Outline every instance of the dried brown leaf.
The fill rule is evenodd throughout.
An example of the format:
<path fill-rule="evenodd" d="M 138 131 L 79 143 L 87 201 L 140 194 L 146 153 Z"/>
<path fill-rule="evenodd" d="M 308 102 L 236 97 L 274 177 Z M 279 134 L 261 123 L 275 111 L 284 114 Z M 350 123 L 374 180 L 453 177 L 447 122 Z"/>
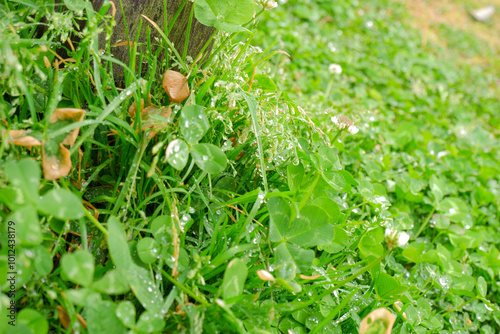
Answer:
<path fill-rule="evenodd" d="M 265 270 L 258 270 L 257 273 L 258 276 L 261 280 L 266 281 L 275 281 L 275 279 L 273 275 L 269 272 Z"/>
<path fill-rule="evenodd" d="M 310 280 L 314 280 L 322 276 L 320 275 L 307 276 L 302 274 L 300 276 L 301 279 Z"/>
<path fill-rule="evenodd" d="M 379 331 L 379 334 L 391 334 L 392 328 L 396 319 L 396 318 L 390 311 L 385 308 L 379 308 L 369 313 L 362 321 L 360 325 L 359 333 L 362 334 L 368 333 L 369 329 L 373 326 L 377 326 L 385 331 Z"/>
<path fill-rule="evenodd" d="M 118 43 L 112 46 L 113 47 L 117 47 L 124 46 L 129 45 L 127 46 L 133 47 L 133 42 L 131 41 L 124 41 L 119 43 Z"/>
<path fill-rule="evenodd" d="M 82 121 L 84 117 L 85 112 L 83 109 L 69 108 L 59 108 L 55 110 L 50 119 L 50 123 L 54 123 L 58 121 L 62 121 L 69 120 L 75 122 Z M 63 144 L 67 145 L 72 146 L 76 140 L 80 128 L 78 127 L 70 132 L 63 140 Z"/>
<path fill-rule="evenodd" d="M 152 106 L 151 94 L 149 93 L 146 101 L 143 99 L 141 99 L 141 109 L 140 107 L 141 112 L 141 116 L 143 116 L 145 111 L 143 107 L 147 107 Z M 134 119 L 137 111 L 136 101 L 135 103 L 135 100 L 129 108 L 128 113 L 131 118 Z"/>
<path fill-rule="evenodd" d="M 44 64 L 47 69 L 50 68 L 51 64 L 49 60 L 46 56 L 43 56 L 43 58 Z"/>
<path fill-rule="evenodd" d="M 128 112 L 129 116 L 133 119 L 135 119 L 135 117 L 137 110 L 136 102 L 134 101 L 130 107 L 129 108 Z M 142 115 L 144 108 L 144 103 L 145 105 L 144 99 L 141 99 L 141 105 L 140 109 L 141 111 L 141 115 Z"/>
<path fill-rule="evenodd" d="M 42 146 L 42 163 L 44 174 L 44 178 L 48 180 L 55 180 L 61 177 L 68 175 L 72 167 L 71 159 L 69 150 L 61 144 L 59 144 L 59 156 L 48 156 L 45 151 L 44 146 Z"/>
<path fill-rule="evenodd" d="M 14 145 L 30 147 L 35 146 L 40 146 L 41 142 L 37 139 L 29 135 L 27 130 L 10 130 L 9 132 L 9 136 L 11 139 L 11 141 Z"/>
<path fill-rule="evenodd" d="M 159 120 L 154 117 L 150 117 L 155 115 L 163 117 L 169 119 L 172 113 L 172 108 L 168 107 L 149 106 L 143 110 L 142 115 L 142 130 L 146 129 L 151 128 L 155 129 L 161 127 L 163 124 Z"/>
<path fill-rule="evenodd" d="M 76 314 L 77 319 L 84 328 L 87 328 L 88 327 L 86 322 L 84 318 L 79 314 Z"/>
<path fill-rule="evenodd" d="M 59 305 L 55 307 L 57 308 L 56 309 L 58 314 L 58 317 L 63 327 L 66 329 L 69 327 L 70 323 L 70 319 L 69 315 L 63 306 Z"/>
<path fill-rule="evenodd" d="M 185 100 L 189 96 L 189 92 L 188 81 L 186 77 L 180 73 L 176 71 L 171 70 L 167 70 L 164 75 L 162 87 L 166 92 L 172 102 L 179 103 Z"/>

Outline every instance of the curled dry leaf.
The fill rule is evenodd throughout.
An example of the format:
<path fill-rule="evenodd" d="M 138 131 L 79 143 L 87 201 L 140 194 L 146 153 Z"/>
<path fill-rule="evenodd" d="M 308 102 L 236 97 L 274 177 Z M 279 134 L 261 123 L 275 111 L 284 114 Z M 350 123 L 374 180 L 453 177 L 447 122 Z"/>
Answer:
<path fill-rule="evenodd" d="M 390 311 L 385 308 L 379 308 L 369 313 L 361 322 L 359 332 L 361 334 L 390 334 L 396 318 Z"/>
<path fill-rule="evenodd" d="M 167 123 L 160 118 L 170 119 L 172 113 L 172 109 L 167 106 L 163 106 L 159 107 L 159 106 L 152 105 L 145 108 L 141 113 L 142 127 L 141 125 L 142 131 L 149 129 L 153 129 L 148 136 L 149 139 L 153 138 L 157 133 L 159 129 L 166 126 Z M 132 122 L 131 126 L 134 127 L 134 122 Z"/>
<path fill-rule="evenodd" d="M 135 103 L 135 100 L 129 108 L 128 113 L 131 118 L 134 119 L 137 111 L 136 101 Z M 144 99 L 141 99 L 141 108 L 140 106 L 141 116 L 144 109 Z"/>
<path fill-rule="evenodd" d="M 189 92 L 188 81 L 186 77 L 180 73 L 176 71 L 171 70 L 167 70 L 164 75 L 162 87 L 166 92 L 172 102 L 179 103 L 185 100 L 189 96 Z"/>
<path fill-rule="evenodd" d="M 72 165 L 69 151 L 64 145 L 70 146 L 74 144 L 80 128 L 78 127 L 69 132 L 60 142 L 61 139 L 53 140 L 47 142 L 43 142 L 29 134 L 35 134 L 26 130 L 10 130 L 8 134 L 13 145 L 25 146 L 29 149 L 33 146 L 42 146 L 42 162 L 45 180 L 54 180 L 67 175 L 71 169 Z M 85 113 L 84 109 L 68 108 L 57 108 L 54 112 L 49 120 L 51 124 L 61 122 L 72 123 L 82 121 Z M 60 125 L 62 126 L 67 125 L 64 123 Z"/>
<path fill-rule="evenodd" d="M 42 163 L 44 174 L 44 178 L 48 180 L 54 180 L 64 176 L 68 175 L 72 167 L 71 159 L 69 150 L 61 144 L 59 144 L 59 152 L 58 156 L 54 155 L 47 155 L 45 151 L 45 144 L 42 148 Z"/>
<path fill-rule="evenodd" d="M 148 94 L 148 97 L 146 101 L 146 103 L 144 99 L 141 99 L 140 103 L 141 103 L 140 111 L 142 116 L 144 112 L 144 107 L 147 107 L 152 105 L 151 96 L 151 94 Z M 136 103 L 135 100 L 129 108 L 128 113 L 129 115 L 132 119 L 135 118 L 135 113 L 136 115 L 137 109 Z"/>
<path fill-rule="evenodd" d="M 30 131 L 29 133 L 27 130 L 10 130 L 8 134 L 12 143 L 13 144 L 19 146 L 25 146 L 29 148 L 33 146 L 40 146 L 41 142 L 37 139 L 34 137 L 29 135 Z"/>
<path fill-rule="evenodd" d="M 84 117 L 85 112 L 83 109 L 69 108 L 59 108 L 55 110 L 50 119 L 50 123 L 54 123 L 58 121 L 68 121 L 75 122 L 82 121 Z M 66 145 L 72 146 L 76 140 L 80 128 L 78 127 L 70 132 L 64 139 L 62 143 Z"/>
<path fill-rule="evenodd" d="M 144 119 L 143 127 L 150 128 L 148 127 L 157 128 L 162 124 L 158 124 L 159 120 L 151 116 L 159 116 L 163 118 L 170 119 L 172 113 L 172 109 L 169 107 L 164 107 L 150 106 L 145 109 L 144 112 L 143 121 Z"/>

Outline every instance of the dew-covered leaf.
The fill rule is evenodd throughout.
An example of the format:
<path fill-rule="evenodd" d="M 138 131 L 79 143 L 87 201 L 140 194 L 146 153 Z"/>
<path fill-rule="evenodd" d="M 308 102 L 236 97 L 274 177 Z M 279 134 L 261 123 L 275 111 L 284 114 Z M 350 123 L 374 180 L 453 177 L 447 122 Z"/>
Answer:
<path fill-rule="evenodd" d="M 157 315 L 150 312 L 146 310 L 140 316 L 135 327 L 137 331 L 148 333 L 161 332 L 165 325 L 165 321 L 162 316 Z"/>
<path fill-rule="evenodd" d="M 17 319 L 16 326 L 24 325 L 30 328 L 33 334 L 47 334 L 49 326 L 48 322 L 44 316 L 36 310 L 29 308 L 23 308 L 17 315 Z"/>
<path fill-rule="evenodd" d="M 321 170 L 325 171 L 328 170 L 334 169 L 335 170 L 342 168 L 341 167 L 338 156 L 334 149 L 331 148 L 327 146 L 320 146 L 318 150 L 319 160 Z"/>
<path fill-rule="evenodd" d="M 167 145 L 166 153 L 166 157 L 169 164 L 176 169 L 180 171 L 184 169 L 188 160 L 189 156 L 189 148 L 187 144 L 183 140 L 179 139 L 175 139 Z"/>
<path fill-rule="evenodd" d="M 61 259 L 61 264 L 63 272 L 69 280 L 75 283 L 86 287 L 90 286 L 93 280 L 94 268 L 94 260 L 93 256 L 89 252 L 82 250 L 77 250 L 76 252 L 64 254 Z"/>
<path fill-rule="evenodd" d="M 447 229 L 450 225 L 450 220 L 445 216 L 441 214 L 434 214 L 432 220 L 433 225 L 434 223 L 435 228 L 440 229 Z"/>
<path fill-rule="evenodd" d="M 48 215 L 51 215 L 60 219 L 67 219 L 72 220 L 81 218 L 84 214 L 84 209 L 81 200 L 74 194 L 70 191 L 65 189 L 59 188 L 61 189 L 54 189 L 50 191 L 41 198 L 38 204 L 38 209 L 42 211 Z"/>
<path fill-rule="evenodd" d="M 131 289 L 143 307 L 147 310 L 154 314 L 162 314 L 162 309 L 164 302 L 162 294 L 159 289 L 150 276 L 150 273 L 145 269 L 134 264 L 131 264 L 126 270 L 126 276 L 129 282 Z"/>
<path fill-rule="evenodd" d="M 375 289 L 379 297 L 383 299 L 393 299 L 398 297 L 396 296 L 408 290 L 408 286 L 401 286 L 397 280 L 391 276 L 385 273 L 380 272 L 377 277 L 375 281 Z"/>
<path fill-rule="evenodd" d="M 145 237 L 138 242 L 137 246 L 137 250 L 139 257 L 144 263 L 149 264 L 155 262 L 159 257 L 161 250 L 161 245 L 154 239 L 149 237 Z"/>
<path fill-rule="evenodd" d="M 352 176 L 348 171 L 344 170 L 339 170 L 338 173 L 339 173 L 343 176 L 347 183 L 353 186 L 359 186 L 359 184 Z"/>
<path fill-rule="evenodd" d="M 333 228 L 329 223 L 329 218 L 325 211 L 316 205 L 309 205 L 303 207 L 300 211 L 299 216 L 294 219 L 290 225 L 286 233 L 286 238 L 289 242 L 299 246 L 314 246 L 327 243 L 333 238 Z"/>
<path fill-rule="evenodd" d="M 108 221 L 108 246 L 110 253 L 111 258 L 116 266 L 121 269 L 125 269 L 129 268 L 132 264 L 132 259 L 128 245 L 125 237 L 125 233 L 122 225 L 119 220 L 115 217 L 111 217 Z"/>
<path fill-rule="evenodd" d="M 487 293 L 487 285 L 486 281 L 483 276 L 479 276 L 477 279 L 477 287 L 478 295 L 484 298 L 486 297 Z"/>
<path fill-rule="evenodd" d="M 125 276 L 123 271 L 119 269 L 112 269 L 107 271 L 105 275 L 93 284 L 92 288 L 100 292 L 112 295 L 123 294 L 129 291 L 130 289 L 128 282 Z"/>
<path fill-rule="evenodd" d="M 68 8 L 69 9 L 73 11 L 82 11 L 85 9 L 86 1 L 84 0 L 64 0 L 64 3 Z"/>
<path fill-rule="evenodd" d="M 115 313 L 116 315 L 126 327 L 131 328 L 135 326 L 136 320 L 136 312 L 134 304 L 132 302 L 128 300 L 124 300 L 119 303 L 116 309 Z"/>
<path fill-rule="evenodd" d="M 284 279 L 294 278 L 296 273 L 307 271 L 311 266 L 313 262 L 314 258 L 314 252 L 311 250 L 307 250 L 288 243 L 281 243 L 275 250 L 276 261 L 275 264 L 275 274 Z"/>
<path fill-rule="evenodd" d="M 368 180 L 364 179 L 360 180 L 358 188 L 359 193 L 363 196 L 365 200 L 370 201 L 371 201 L 372 198 L 374 193 L 374 188 L 372 184 Z"/>
<path fill-rule="evenodd" d="M 290 164 L 288 164 L 287 169 L 287 180 L 290 190 L 293 190 L 300 189 L 304 175 L 304 167 L 300 162 L 298 165 Z"/>
<path fill-rule="evenodd" d="M 111 333 L 118 334 L 123 334 L 127 333 L 127 330 L 120 319 L 116 315 L 117 306 L 112 301 L 102 300 L 95 298 L 97 300 L 89 301 L 88 305 L 86 308 L 86 321 L 88 325 L 88 333 L 91 334 Z"/>
<path fill-rule="evenodd" d="M 370 230 L 363 235 L 358 246 L 362 253 L 367 256 L 372 255 L 377 257 L 382 255 L 384 250 L 382 243 L 384 240 L 384 233 L 380 227 L 377 227 L 371 230 Z"/>
<path fill-rule="evenodd" d="M 446 188 L 446 182 L 441 178 L 433 174 L 429 181 L 429 186 L 432 194 L 433 194 L 435 203 L 439 203 L 447 193 Z"/>
<path fill-rule="evenodd" d="M 450 284 L 451 290 L 452 292 L 458 295 L 462 295 L 470 297 L 475 297 L 475 293 L 473 292 L 474 286 L 475 288 L 476 283 L 473 277 L 466 275 L 462 275 L 462 276 L 454 278 L 451 285 Z"/>
<path fill-rule="evenodd" d="M 7 219 L 2 232 L 6 232 L 6 233 L 15 231 L 14 235 L 15 235 L 22 244 L 31 245 L 38 245 L 43 241 L 43 237 L 39 222 L 38 216 L 35 208 L 31 205 L 27 205 L 13 212 Z"/>
<path fill-rule="evenodd" d="M 221 0 L 197 0 L 194 5 L 194 10 L 197 20 L 204 25 L 208 26 L 212 26 L 222 31 L 231 32 L 246 31 L 247 29 L 241 26 L 241 25 L 250 21 L 253 17 L 256 6 L 252 0 L 241 0 L 237 1 Z"/>
<path fill-rule="evenodd" d="M 179 117 L 180 130 L 186 141 L 189 145 L 195 144 L 203 137 L 210 127 L 209 121 L 204 112 L 204 107 L 197 105 L 189 104 L 191 105 L 185 105 L 182 109 L 180 119 Z"/>
<path fill-rule="evenodd" d="M 210 144 L 197 144 L 191 147 L 191 153 L 194 160 L 197 166 L 201 169 L 208 173 L 212 174 L 216 174 L 220 173 L 225 170 L 227 163 L 227 158 L 223 151 L 219 148 L 214 145 Z"/>
<path fill-rule="evenodd" d="M 403 250 L 402 255 L 407 259 L 415 263 L 420 263 L 422 258 L 423 253 L 425 249 L 425 244 L 423 243 L 411 243 Z"/>
<path fill-rule="evenodd" d="M 245 264 L 241 259 L 235 258 L 228 265 L 225 272 L 221 288 L 224 299 L 227 299 L 241 295 L 243 291 L 248 272 L 247 268 Z"/>
<path fill-rule="evenodd" d="M 50 274 L 53 268 L 53 260 L 51 254 L 46 247 L 42 245 L 39 245 L 35 247 L 34 246 L 33 250 L 35 254 L 35 267 L 38 274 L 42 276 Z"/>
<path fill-rule="evenodd" d="M 460 222 L 467 218 L 467 216 L 469 213 L 469 209 L 466 203 L 462 199 L 458 198 L 452 198 L 448 197 L 441 201 L 437 206 L 437 210 L 443 213 L 450 221 L 455 222 Z"/>
<path fill-rule="evenodd" d="M 154 237 L 160 244 L 165 246 L 171 243 L 172 239 L 172 218 L 168 215 L 161 215 L 156 217 L 151 224 L 151 230 Z"/>
<path fill-rule="evenodd" d="M 450 233 L 449 236 L 451 244 L 455 247 L 463 249 L 474 249 L 478 248 L 486 237 L 484 231 L 471 230 L 467 230 L 464 234 L 458 234 Z"/>
<path fill-rule="evenodd" d="M 269 199 L 267 205 L 269 211 L 270 217 L 270 225 L 269 238 L 271 242 L 276 242 L 284 240 L 290 223 L 291 217 L 291 209 L 288 203 L 282 198 L 277 196 Z"/>
<path fill-rule="evenodd" d="M 341 251 L 348 245 L 349 241 L 349 237 L 347 233 L 343 228 L 339 227 L 334 227 L 334 235 L 331 241 L 328 243 L 321 245 L 321 248 L 325 251 L 332 254 L 337 253 Z"/>
<path fill-rule="evenodd" d="M 337 203 L 331 199 L 327 197 L 319 197 L 314 200 L 313 204 L 323 209 L 327 214 L 329 218 L 329 223 L 333 225 L 337 223 L 340 217 L 340 211 L 339 207 Z"/>
<path fill-rule="evenodd" d="M 323 178 L 333 189 L 338 191 L 342 191 L 346 185 L 346 181 L 343 176 L 339 171 L 329 171 L 327 172 L 323 172 L 322 174 Z"/>
<path fill-rule="evenodd" d="M 30 202 L 35 203 L 38 201 L 38 190 L 40 182 L 40 177 L 41 173 L 38 163 L 30 159 L 24 159 L 17 161 L 11 161 L 5 165 L 4 169 L 5 175 L 14 187 L 19 188 Z"/>

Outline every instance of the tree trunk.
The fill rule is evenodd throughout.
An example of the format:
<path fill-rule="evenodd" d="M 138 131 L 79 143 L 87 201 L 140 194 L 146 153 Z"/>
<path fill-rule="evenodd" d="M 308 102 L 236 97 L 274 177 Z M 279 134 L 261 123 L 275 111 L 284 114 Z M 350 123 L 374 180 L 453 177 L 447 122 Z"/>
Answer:
<path fill-rule="evenodd" d="M 140 15 L 144 15 L 153 21 L 166 33 L 164 25 L 164 0 L 122 0 L 123 10 L 125 14 L 125 18 L 123 17 L 119 0 L 113 2 L 117 5 L 115 18 L 116 22 L 111 39 L 111 46 L 121 42 L 127 42 L 127 37 L 125 27 L 125 21 L 128 30 L 130 41 L 134 42 L 136 38 L 136 33 L 140 20 L 143 21 L 138 42 L 145 44 L 147 36 L 146 31 L 148 26 L 151 31 L 151 42 L 153 46 L 153 53 L 156 49 L 155 36 L 161 40 L 160 34 Z M 193 3 L 187 0 L 167 0 L 167 16 L 169 25 L 181 6 L 184 6 L 177 18 L 168 35 L 169 39 L 182 57 L 183 52 Z M 187 56 L 192 57 L 194 61 L 215 30 L 214 28 L 205 26 L 200 23 L 194 18 L 192 23 L 187 51 Z M 113 56 L 128 65 L 129 63 L 129 52 L 126 46 L 112 48 Z M 113 71 L 116 83 L 121 86 L 123 83 L 124 72 L 122 67 L 118 66 L 114 66 Z M 93 6 L 97 11 L 101 7 L 103 0 L 93 0 Z M 198 62 L 202 62 L 210 52 L 212 47 L 212 42 L 204 52 L 203 58 Z M 161 60 L 165 57 L 165 51 L 162 50 L 158 59 Z M 146 72 L 147 68 L 142 68 L 142 75 Z M 137 51 L 145 50 L 144 46 Z M 105 42 L 101 37 L 101 43 Z"/>

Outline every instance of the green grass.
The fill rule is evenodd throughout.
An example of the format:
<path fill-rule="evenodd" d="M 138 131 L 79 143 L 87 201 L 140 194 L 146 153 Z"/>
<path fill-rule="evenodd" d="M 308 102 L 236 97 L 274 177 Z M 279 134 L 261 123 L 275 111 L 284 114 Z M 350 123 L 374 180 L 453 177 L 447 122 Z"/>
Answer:
<path fill-rule="evenodd" d="M 55 49 L 69 31 L 61 24 L 38 38 L 35 27 L 54 18 L 54 7 L 43 2 L 0 4 L 3 60 L 0 64 L 0 110 L 2 141 L 0 152 L 0 239 L 1 333 L 89 332 L 248 333 L 356 333 L 363 318 L 376 308 L 386 308 L 396 317 L 392 333 L 497 333 L 500 329 L 498 289 L 499 261 L 500 147 L 498 125 L 498 73 L 491 69 L 465 64 L 458 59 L 463 51 L 479 52 L 483 45 L 469 36 L 455 34 L 446 49 L 429 43 L 423 50 L 419 32 L 410 27 L 405 7 L 395 1 L 379 0 L 356 3 L 348 1 L 292 1 L 260 14 L 247 32 L 218 35 L 212 59 L 203 67 L 185 62 L 191 94 L 184 103 L 172 103 L 161 86 L 161 75 L 176 59 L 175 54 L 160 63 L 149 46 L 138 64 L 127 64 L 124 91 L 114 83 L 112 48 L 108 44 L 103 55 L 97 50 L 99 31 L 108 29 L 109 18 L 85 8 L 82 14 L 87 23 L 98 17 L 102 25 L 90 25 L 76 51 L 66 50 L 74 61 L 57 70 L 53 67 Z M 75 145 L 67 147 L 73 164 L 67 176 L 47 181 L 41 169 L 44 159 L 65 157 L 59 144 L 75 127 L 80 129 Z M 17 326 L 7 325 L 9 251 L 15 249 Z M 29 149 L 11 144 L 7 130 L 27 130 L 44 145 Z M 129 115 L 130 105 L 149 98 L 155 106 L 172 107 L 171 117 L 159 110 L 146 116 Z M 55 108 L 84 108 L 84 121 L 49 122 Z M 245 22 L 217 26 L 234 32 Z M 8 235 L 9 220 L 15 223 L 15 239 Z M 65 11 L 57 19 L 79 15 L 79 11 Z M 150 65 L 146 74 L 140 77 L 143 60 Z M 342 73 L 333 73 L 331 63 L 340 65 Z M 154 41 L 168 47 L 167 40 Z"/>

